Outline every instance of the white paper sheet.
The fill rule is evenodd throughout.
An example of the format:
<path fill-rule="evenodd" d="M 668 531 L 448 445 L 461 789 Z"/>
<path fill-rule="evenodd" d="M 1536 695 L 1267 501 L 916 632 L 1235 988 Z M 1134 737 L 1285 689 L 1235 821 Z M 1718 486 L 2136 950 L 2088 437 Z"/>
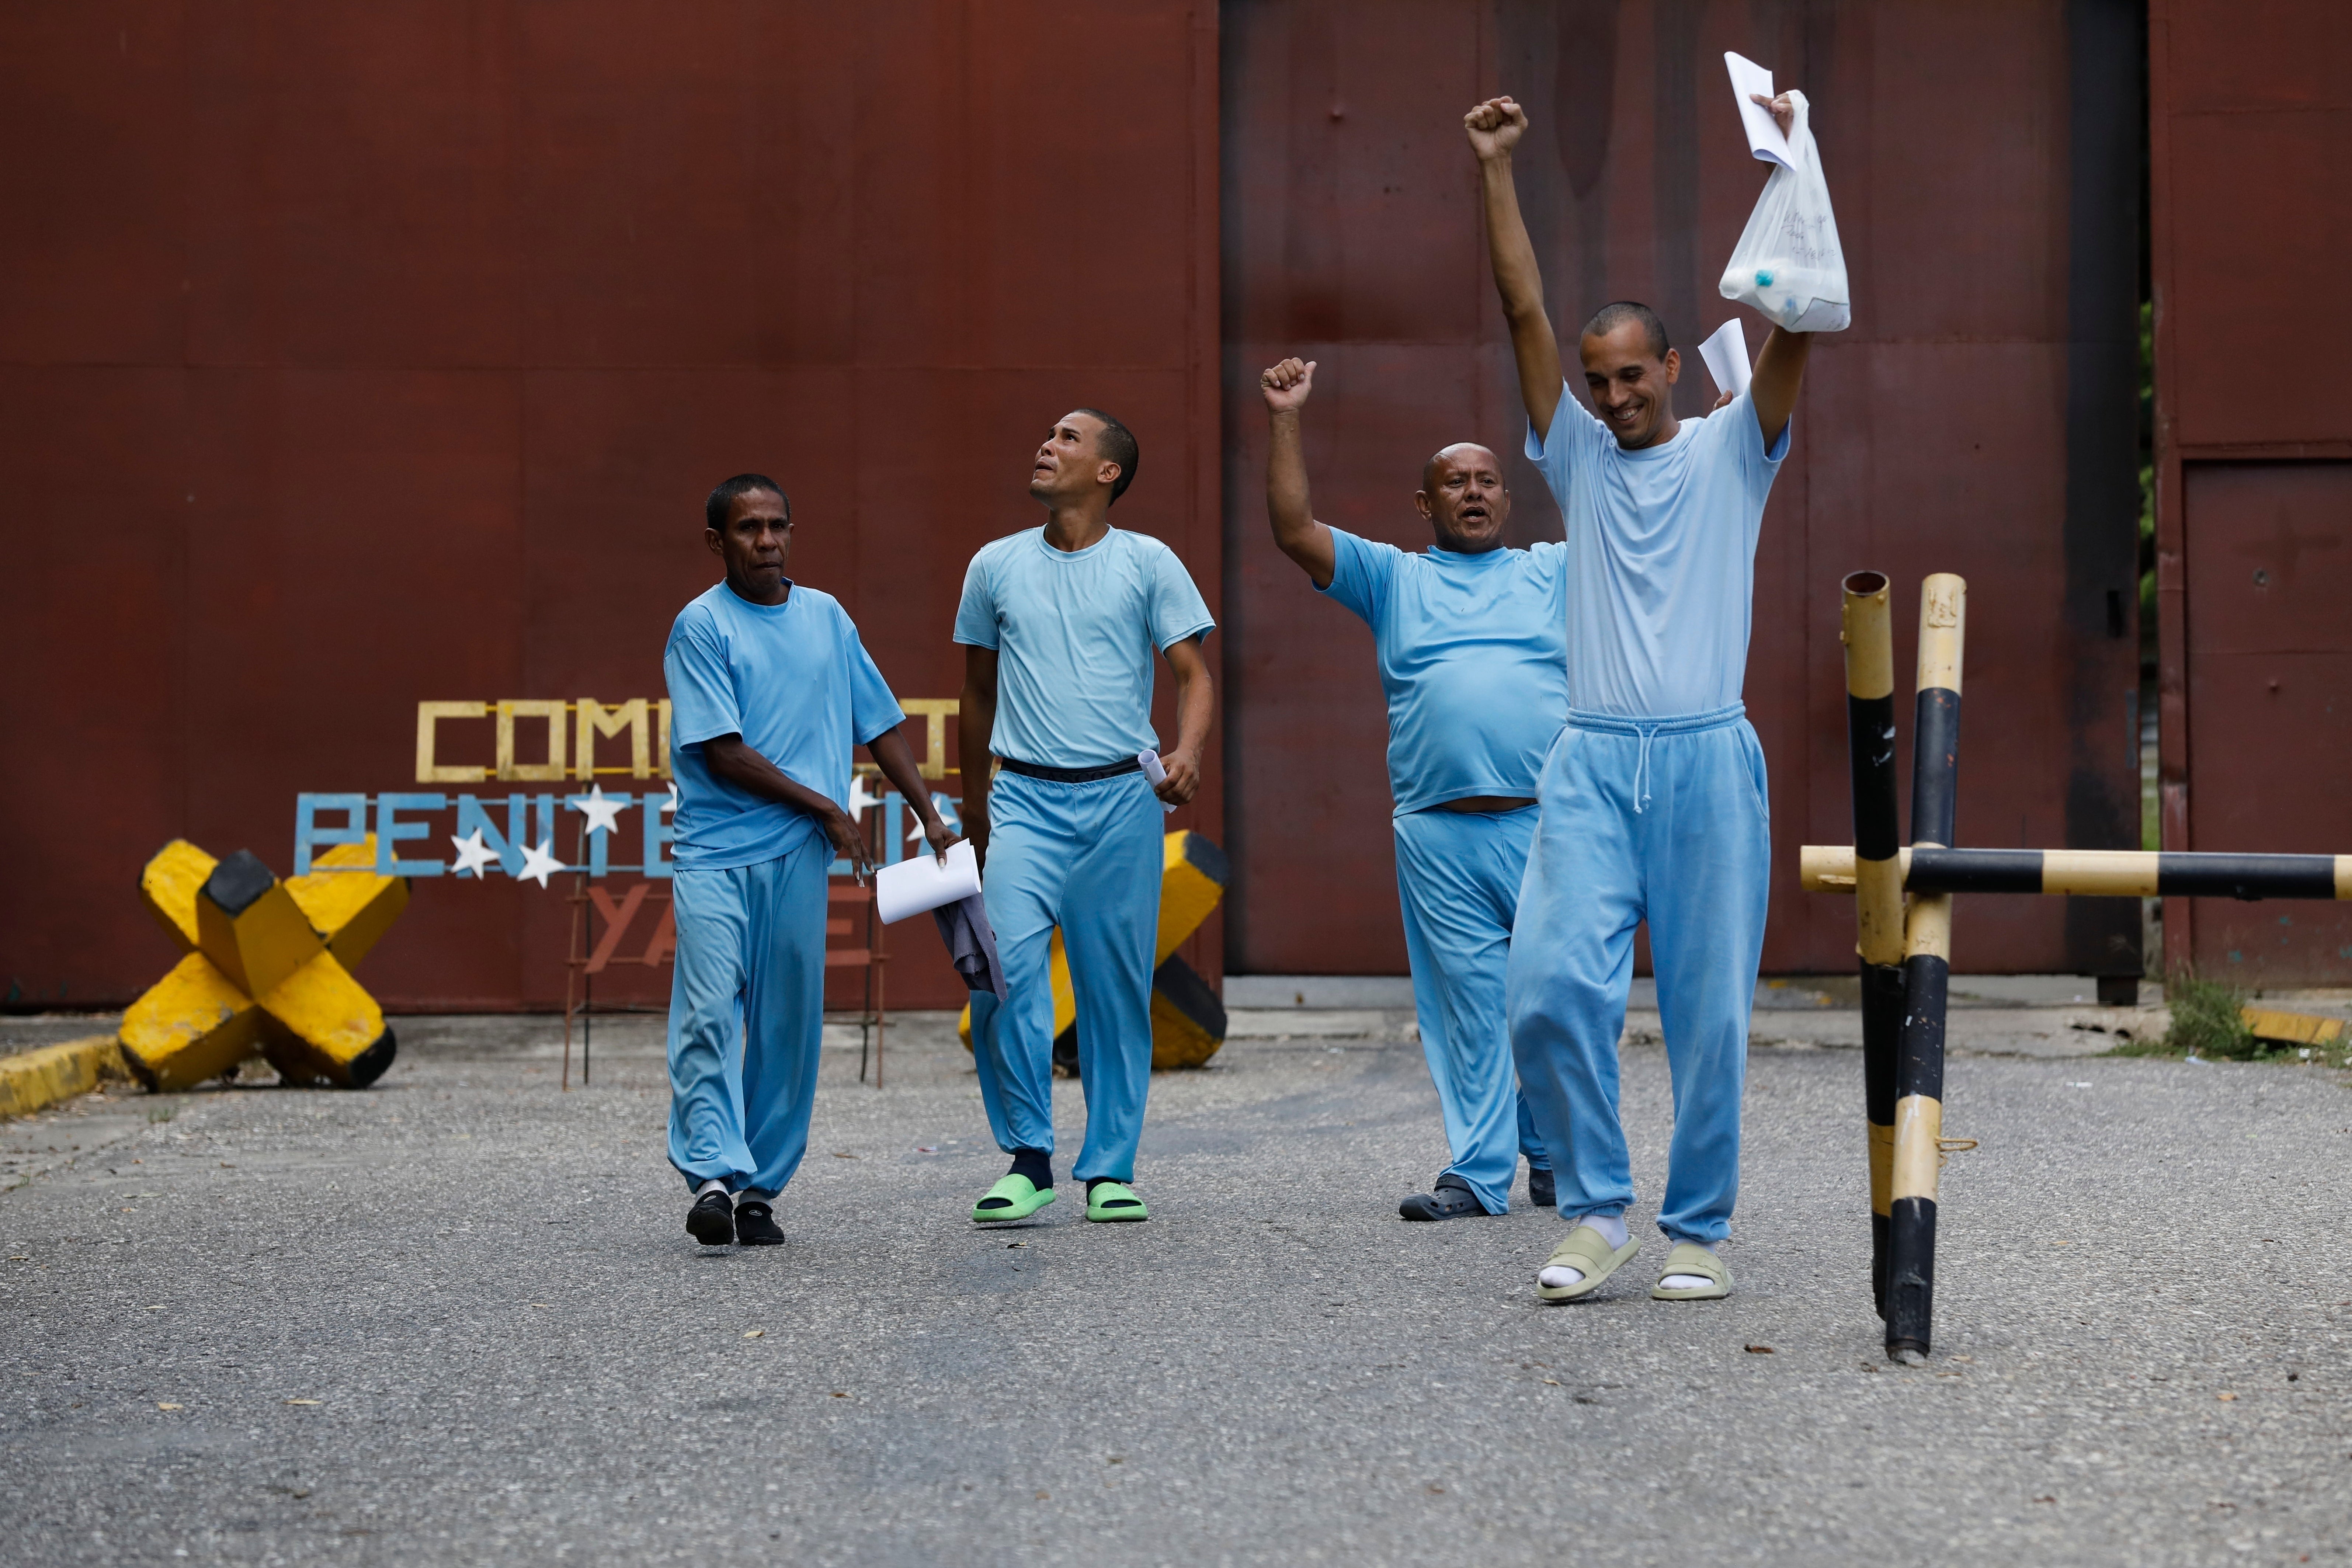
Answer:
<path fill-rule="evenodd" d="M 878 917 L 887 924 L 954 902 L 982 890 L 981 876 L 972 846 L 967 839 L 950 846 L 944 868 L 927 847 L 911 858 L 879 869 L 875 881 Z"/>
<path fill-rule="evenodd" d="M 1751 367 L 1740 320 L 1736 317 L 1728 320 L 1701 344 L 1698 352 L 1719 392 L 1727 391 L 1737 395 L 1747 394 L 1751 377 Z"/>
<path fill-rule="evenodd" d="M 1751 100 L 1750 93 L 1759 93 L 1769 100 L 1774 95 L 1771 72 L 1738 54 L 1727 51 L 1724 57 L 1741 118 L 1755 158 L 1794 168 L 1787 142 L 1769 109 Z"/>

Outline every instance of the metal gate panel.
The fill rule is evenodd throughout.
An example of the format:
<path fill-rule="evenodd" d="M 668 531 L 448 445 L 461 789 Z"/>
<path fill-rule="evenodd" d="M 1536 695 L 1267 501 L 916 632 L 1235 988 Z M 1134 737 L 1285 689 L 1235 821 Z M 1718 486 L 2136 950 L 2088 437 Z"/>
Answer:
<path fill-rule="evenodd" d="M 2352 754 L 2352 462 L 2197 463 L 2184 474 L 2189 708 L 2189 837 L 2199 848 L 2271 852 L 2341 853 L 2352 843 L 2352 794 L 2344 787 L 2344 766 Z M 2248 987 L 2333 984 L 2352 970 L 2352 912 L 2341 904 L 2204 900 L 2196 916 L 2194 962 L 2201 971 Z"/>
<path fill-rule="evenodd" d="M 2160 798 L 2167 849 L 2347 848 L 2352 826 L 2332 781 L 2352 764 L 2352 732 L 2342 713 L 2351 646 L 2343 608 L 2351 584 L 2352 390 L 2340 370 L 2352 352 L 2352 314 L 2335 307 L 2352 217 L 2338 192 L 2352 148 L 2352 10 L 2315 0 L 2244 6 L 2213 0 L 2158 0 L 2149 9 L 2151 257 L 2155 306 L 2158 568 L 2162 644 Z M 2164 963 L 2250 984 L 2341 984 L 2352 973 L 2352 923 L 2325 907 L 2166 900 Z M 2246 365 L 2263 362 L 2260 394 L 2248 395 Z"/>

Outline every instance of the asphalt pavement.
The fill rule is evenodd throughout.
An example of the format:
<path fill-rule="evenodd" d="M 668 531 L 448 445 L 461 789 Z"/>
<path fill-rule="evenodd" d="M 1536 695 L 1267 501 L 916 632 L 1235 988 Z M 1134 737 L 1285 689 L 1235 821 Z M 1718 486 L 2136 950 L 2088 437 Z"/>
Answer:
<path fill-rule="evenodd" d="M 662 1160 L 666 1079 L 650 1020 L 600 1025 L 592 1085 L 560 1090 L 556 1026 L 544 1019 L 404 1019 L 398 1065 L 362 1094 L 234 1085 L 158 1098 L 119 1088 L 4 1129 L 12 1190 L 0 1193 L 0 1557 L 7 1563 L 2343 1563 L 2352 1552 L 2352 1083 L 2313 1068 L 2100 1058 L 2125 1009 L 1957 1014 L 1945 1131 L 1982 1141 L 1945 1170 L 1936 1356 L 1920 1371 L 1888 1364 L 1869 1301 L 1859 1066 L 1832 999 L 1753 1052 L 1731 1300 L 1653 1303 L 1655 1209 L 1670 1116 L 1664 1055 L 1636 1016 L 1622 1058 L 1646 1251 L 1594 1301 L 1544 1307 L 1532 1279 L 1562 1227 L 1546 1213 L 1408 1226 L 1394 1203 L 1439 1170 L 1443 1134 L 1407 1015 L 1390 1007 L 1252 1009 L 1209 1069 L 1156 1078 L 1139 1182 L 1150 1224 L 1088 1226 L 1077 1189 L 1018 1230 L 978 1230 L 964 1216 L 1003 1166 L 946 1018 L 893 1024 L 882 1089 L 857 1083 L 857 1032 L 832 1026 L 811 1158 L 778 1205 L 783 1247 L 703 1250 L 682 1231 L 687 1190 Z M 1065 1149 L 1077 1145 L 1083 1102 L 1068 1082 L 1056 1092 Z"/>

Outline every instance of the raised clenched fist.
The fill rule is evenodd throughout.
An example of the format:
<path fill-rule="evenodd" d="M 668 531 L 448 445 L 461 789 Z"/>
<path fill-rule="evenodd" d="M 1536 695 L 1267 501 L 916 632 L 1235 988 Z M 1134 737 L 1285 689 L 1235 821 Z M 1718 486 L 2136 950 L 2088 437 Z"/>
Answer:
<path fill-rule="evenodd" d="M 1475 153 L 1482 161 L 1507 155 L 1528 126 L 1526 111 L 1507 95 L 1483 101 L 1465 114 L 1463 124 Z"/>
<path fill-rule="evenodd" d="M 1294 357 L 1286 359 L 1261 373 L 1261 388 L 1270 413 L 1296 411 L 1304 405 L 1310 394 L 1316 362 L 1303 362 Z"/>

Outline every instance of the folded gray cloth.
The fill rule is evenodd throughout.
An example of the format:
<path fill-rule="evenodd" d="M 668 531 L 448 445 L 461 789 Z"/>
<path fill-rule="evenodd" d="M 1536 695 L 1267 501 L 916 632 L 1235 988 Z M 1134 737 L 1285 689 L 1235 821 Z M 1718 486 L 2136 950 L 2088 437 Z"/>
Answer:
<path fill-rule="evenodd" d="M 931 910 L 952 963 L 971 992 L 992 994 L 1003 1001 L 1008 994 L 999 958 L 995 937 L 985 910 L 983 895 L 976 893 Z"/>

